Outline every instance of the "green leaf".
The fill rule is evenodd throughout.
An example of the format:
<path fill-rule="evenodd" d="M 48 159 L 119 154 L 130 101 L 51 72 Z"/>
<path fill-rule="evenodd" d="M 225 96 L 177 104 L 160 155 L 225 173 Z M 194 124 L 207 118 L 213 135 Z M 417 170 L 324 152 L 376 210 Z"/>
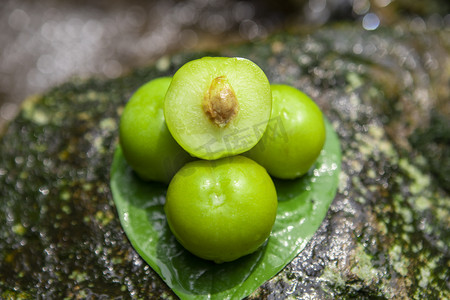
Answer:
<path fill-rule="evenodd" d="M 258 251 L 232 262 L 219 264 L 203 260 L 192 255 L 179 244 L 171 233 L 167 223 L 163 208 L 167 186 L 162 184 L 143 182 L 138 178 L 127 164 L 119 146 L 116 150 L 111 171 L 111 187 L 113 196 L 123 228 L 134 248 L 141 256 L 161 277 L 174 292 L 182 299 L 231 299 L 242 298 L 250 294 L 266 281 L 270 279 L 286 266 L 306 245 L 322 222 L 337 191 L 341 161 L 341 152 L 338 138 L 330 123 L 326 121 L 327 136 L 324 147 L 313 169 L 306 175 L 296 180 L 274 180 L 276 186 L 279 202 L 276 221 L 269 239 Z"/>

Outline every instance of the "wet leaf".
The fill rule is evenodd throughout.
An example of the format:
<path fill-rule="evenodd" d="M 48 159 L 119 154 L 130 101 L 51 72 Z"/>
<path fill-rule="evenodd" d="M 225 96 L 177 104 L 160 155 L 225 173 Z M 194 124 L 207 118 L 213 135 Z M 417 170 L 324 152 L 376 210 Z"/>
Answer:
<path fill-rule="evenodd" d="M 275 275 L 295 257 L 306 245 L 322 222 L 337 190 L 341 160 L 341 154 L 339 141 L 329 122 L 326 122 L 327 136 L 324 148 L 313 169 L 306 175 L 296 180 L 274 180 L 276 186 L 279 202 L 276 221 L 269 239 L 257 252 L 228 263 L 218 264 L 200 259 L 189 253 L 176 241 L 167 224 L 163 208 L 167 186 L 157 183 L 142 182 L 127 165 L 119 146 L 116 150 L 111 171 L 111 188 L 122 226 L 134 248 L 141 256 L 161 277 L 174 292 L 182 299 L 233 299 L 245 297 Z"/>

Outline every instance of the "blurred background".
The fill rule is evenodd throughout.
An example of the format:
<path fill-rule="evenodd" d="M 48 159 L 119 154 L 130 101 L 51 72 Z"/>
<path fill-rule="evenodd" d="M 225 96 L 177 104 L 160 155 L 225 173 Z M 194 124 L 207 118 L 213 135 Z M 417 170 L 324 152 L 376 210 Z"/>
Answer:
<path fill-rule="evenodd" d="M 46 90 L 73 77 L 100 76 L 110 78 L 120 76 L 135 67 L 147 65 L 166 55 L 178 51 L 191 51 L 201 49 L 214 49 L 231 42 L 251 41 L 264 38 L 273 32 L 301 27 L 312 28 L 335 22 L 351 22 L 367 30 L 375 30 L 383 26 L 395 26 L 400 22 L 412 28 L 430 28 L 450 30 L 450 1 L 444 0 L 425 1 L 419 0 L 286 0 L 280 1 L 258 0 L 197 0 L 187 1 L 165 0 L 65 0 L 0 0 L 0 132 L 17 113 L 24 98 Z"/>

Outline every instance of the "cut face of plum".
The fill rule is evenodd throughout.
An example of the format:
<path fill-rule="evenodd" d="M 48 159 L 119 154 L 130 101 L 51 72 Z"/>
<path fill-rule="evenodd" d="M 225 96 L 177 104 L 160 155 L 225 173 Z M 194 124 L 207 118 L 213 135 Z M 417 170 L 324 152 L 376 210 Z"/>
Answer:
<path fill-rule="evenodd" d="M 182 66 L 175 74 L 165 97 L 164 112 L 167 125 L 171 134 L 181 147 L 193 156 L 204 159 L 212 160 L 242 153 L 252 148 L 261 139 L 271 115 L 272 98 L 269 81 L 263 71 L 254 63 L 247 59 L 239 58 L 213 57 L 205 57 L 190 62 Z"/>

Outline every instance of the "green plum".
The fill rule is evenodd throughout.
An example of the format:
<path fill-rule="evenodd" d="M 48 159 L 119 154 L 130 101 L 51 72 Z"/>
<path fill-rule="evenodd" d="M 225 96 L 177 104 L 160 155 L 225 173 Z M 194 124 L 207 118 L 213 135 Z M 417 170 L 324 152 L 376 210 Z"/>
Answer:
<path fill-rule="evenodd" d="M 125 107 L 121 117 L 119 128 L 119 134 L 120 144 L 125 158 L 128 163 L 143 180 L 156 181 L 169 183 L 174 174 L 188 161 L 194 160 L 187 152 L 182 149 L 172 137 L 166 125 L 163 111 L 164 97 L 171 81 L 171 77 L 163 77 L 152 80 L 141 87 L 134 93 Z"/>
<path fill-rule="evenodd" d="M 253 147 L 261 139 L 270 117 L 272 101 L 269 81 L 262 70 L 250 60 L 242 58 L 212 57 L 206 57 L 185 63 L 175 74 L 166 95 L 164 110 L 167 125 L 173 137 L 187 152 L 196 157 L 210 160 L 242 153 Z"/>
<path fill-rule="evenodd" d="M 255 251 L 269 238 L 276 217 L 277 205 L 277 196 L 273 181 L 264 168 L 252 160 L 243 156 L 233 156 L 214 161 L 200 160 L 188 163 L 177 172 L 169 185 L 164 208 L 169 226 L 176 238 L 187 250 L 201 258 L 219 263 L 231 261 Z"/>
<path fill-rule="evenodd" d="M 301 91 L 293 87 L 282 84 L 271 84 L 273 101 L 271 119 L 264 135 L 257 145 L 245 154 L 266 168 L 272 176 L 283 179 L 293 179 L 307 173 L 318 157 L 324 145 L 326 133 L 324 119 L 321 111 L 314 101 Z"/>

